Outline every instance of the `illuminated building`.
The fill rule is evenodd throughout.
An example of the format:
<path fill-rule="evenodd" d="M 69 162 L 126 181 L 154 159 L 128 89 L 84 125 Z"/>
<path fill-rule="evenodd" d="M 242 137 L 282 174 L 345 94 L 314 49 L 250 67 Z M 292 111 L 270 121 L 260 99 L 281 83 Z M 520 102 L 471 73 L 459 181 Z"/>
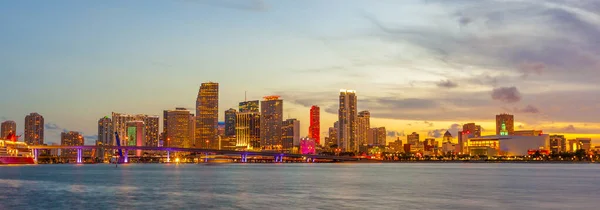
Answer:
<path fill-rule="evenodd" d="M 195 138 L 196 146 L 200 148 L 207 148 L 214 149 L 218 148 L 218 138 L 217 134 L 218 118 L 219 85 L 219 83 L 209 82 L 207 83 L 202 83 L 200 87 L 197 99 L 196 106 L 196 128 Z"/>
<path fill-rule="evenodd" d="M 112 120 L 113 132 L 117 132 L 121 138 L 121 145 L 126 145 L 125 137 L 127 133 L 127 122 L 136 121 L 143 121 L 145 126 L 145 135 L 144 137 L 146 146 L 158 146 L 159 136 L 159 116 L 151 116 L 139 114 L 135 115 L 125 114 L 112 112 Z M 116 145 L 114 137 L 110 145 Z"/>
<path fill-rule="evenodd" d="M 126 140 L 127 144 L 122 146 L 144 146 L 145 140 L 145 126 L 143 121 L 130 121 L 126 123 L 127 129 L 127 133 Z M 136 156 L 141 156 L 141 150 L 136 150 Z"/>
<path fill-rule="evenodd" d="M 235 136 L 235 131 L 236 117 L 237 111 L 234 109 L 230 109 L 225 111 L 225 131 L 224 135 L 227 137 L 231 137 Z"/>
<path fill-rule="evenodd" d="M 570 152 L 575 152 L 579 150 L 583 150 L 587 152 L 590 151 L 591 147 L 591 138 L 575 138 L 577 139 L 568 140 L 568 148 Z"/>
<path fill-rule="evenodd" d="M 453 140 L 453 138 L 450 132 L 448 131 L 447 130 L 443 136 L 443 142 L 452 142 Z"/>
<path fill-rule="evenodd" d="M 301 138 L 300 141 L 300 148 L 301 154 L 315 154 L 316 147 L 315 140 L 311 138 Z"/>
<path fill-rule="evenodd" d="M 385 127 L 381 127 L 377 128 L 369 128 L 368 131 L 367 135 L 368 141 L 368 145 L 377 146 L 384 146 L 386 145 L 386 141 L 387 135 Z"/>
<path fill-rule="evenodd" d="M 71 131 L 69 132 L 62 132 L 61 135 L 61 146 L 80 146 L 84 145 L 84 138 L 79 132 Z M 61 156 L 69 158 L 69 159 L 74 158 L 77 156 L 77 150 L 75 149 L 61 149 Z"/>
<path fill-rule="evenodd" d="M 283 122 L 282 129 L 283 140 L 282 138 L 283 145 L 283 149 L 285 150 L 289 150 L 293 148 L 294 146 L 298 146 L 300 142 L 300 122 L 296 119 L 288 119 Z"/>
<path fill-rule="evenodd" d="M 414 132 L 413 133 L 407 136 L 407 144 L 413 145 L 414 146 L 419 145 L 420 139 L 420 137 L 418 133 Z"/>
<path fill-rule="evenodd" d="M 338 122 L 334 123 L 334 127 L 330 127 L 328 130 L 328 142 L 326 142 L 330 147 L 334 145 L 337 145 L 337 136 L 338 138 L 337 129 L 337 123 Z"/>
<path fill-rule="evenodd" d="M 554 153 L 566 152 L 567 150 L 567 148 L 566 139 L 564 135 L 551 135 L 549 136 L 550 146 L 550 151 Z"/>
<path fill-rule="evenodd" d="M 446 142 L 445 140 L 442 144 L 442 153 L 445 154 L 449 154 L 447 153 L 454 154 L 455 154 L 457 146 L 457 145 L 451 142 Z"/>
<path fill-rule="evenodd" d="M 455 152 L 466 154 L 470 153 L 469 152 L 468 145 L 468 139 L 471 138 L 475 138 L 475 135 L 469 131 L 468 130 L 466 131 L 459 131 L 458 134 L 458 144 L 457 148 Z"/>
<path fill-rule="evenodd" d="M 5 121 L 1 123 L 0 128 L 0 139 L 4 139 L 5 138 L 11 134 L 16 134 L 16 122 L 12 121 Z"/>
<path fill-rule="evenodd" d="M 358 113 L 357 120 L 357 141 L 358 141 L 360 145 L 373 145 L 373 138 L 369 139 L 369 136 L 373 137 L 374 136 L 369 134 L 371 128 L 370 127 L 370 112 L 365 110 Z"/>
<path fill-rule="evenodd" d="M 488 156 L 495 156 L 499 155 L 510 156 L 521 156 L 528 155 L 530 150 L 543 150 L 549 148 L 549 135 L 531 136 L 513 136 L 495 135 L 493 136 L 485 136 L 474 138 L 470 138 L 467 140 L 468 144 L 468 150 L 471 155 Z"/>
<path fill-rule="evenodd" d="M 501 115 L 496 115 L 496 135 L 514 135 L 514 116 L 509 114 L 499 114 Z M 505 129 L 504 133 L 501 133 L 503 129 L 503 124 Z"/>
<path fill-rule="evenodd" d="M 255 101 L 248 101 L 240 102 L 239 105 L 239 112 L 259 112 L 259 101 L 257 100 L 253 100 Z"/>
<path fill-rule="evenodd" d="M 480 137 L 481 135 L 481 126 L 474 123 L 468 123 L 463 125 L 463 132 L 468 132 L 468 133 L 473 135 L 473 137 Z"/>
<path fill-rule="evenodd" d="M 25 134 L 24 141 L 29 145 L 43 145 L 44 143 L 44 117 L 37 113 L 30 113 L 32 114 L 26 116 L 25 119 L 24 136 Z"/>
<path fill-rule="evenodd" d="M 189 110 L 182 108 L 177 108 L 174 110 L 164 110 L 163 114 L 163 123 L 164 141 L 165 147 L 191 148 L 193 145 L 193 131 L 191 123 L 193 123 L 193 118 Z M 207 142 L 195 142 L 198 144 L 204 143 L 206 146 Z"/>
<path fill-rule="evenodd" d="M 543 132 L 542 130 L 521 130 L 519 131 L 514 131 L 514 135 L 519 136 L 538 136 L 544 133 Z"/>
<path fill-rule="evenodd" d="M 278 148 L 282 148 L 282 137 L 283 109 L 283 101 L 277 96 L 265 96 L 263 101 L 261 101 L 260 130 L 261 147 L 271 149 Z"/>
<path fill-rule="evenodd" d="M 320 136 L 320 107 L 313 105 L 310 110 L 310 118 L 309 133 L 309 137 L 315 139 L 317 145 L 321 145 Z"/>
<path fill-rule="evenodd" d="M 357 100 L 356 91 L 352 90 L 346 90 L 342 89 L 340 92 L 339 99 L 338 122 L 339 123 L 338 130 L 338 137 L 337 141 L 339 146 L 343 151 L 352 152 L 358 151 L 357 132 L 357 124 L 356 120 L 357 116 Z"/>
<path fill-rule="evenodd" d="M 114 140 L 114 137 L 113 126 L 111 118 L 105 117 L 104 117 L 98 120 L 98 134 L 97 132 L 98 137 L 97 142 L 100 142 L 101 145 L 107 145 L 107 146 L 112 144 Z M 99 148 L 97 151 L 97 157 L 102 158 L 106 157 L 109 155 L 107 150 L 103 149 L 104 148 Z"/>
<path fill-rule="evenodd" d="M 399 137 L 394 142 L 390 142 L 389 145 L 390 151 L 393 152 L 402 152 L 403 150 L 403 144 L 402 139 L 401 141 Z"/>
<path fill-rule="evenodd" d="M 236 123 L 235 127 L 236 131 L 236 148 L 239 150 L 249 150 L 260 149 L 260 116 L 260 112 L 238 112 L 236 115 Z"/>

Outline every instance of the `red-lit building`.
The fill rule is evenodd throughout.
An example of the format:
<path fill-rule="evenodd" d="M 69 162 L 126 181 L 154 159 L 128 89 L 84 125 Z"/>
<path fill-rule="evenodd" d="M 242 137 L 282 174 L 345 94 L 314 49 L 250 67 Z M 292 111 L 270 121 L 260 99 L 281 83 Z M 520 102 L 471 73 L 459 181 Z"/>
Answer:
<path fill-rule="evenodd" d="M 315 140 L 316 145 L 320 145 L 320 107 L 313 105 L 310 110 L 310 119 L 309 134 L 309 138 L 311 138 Z"/>

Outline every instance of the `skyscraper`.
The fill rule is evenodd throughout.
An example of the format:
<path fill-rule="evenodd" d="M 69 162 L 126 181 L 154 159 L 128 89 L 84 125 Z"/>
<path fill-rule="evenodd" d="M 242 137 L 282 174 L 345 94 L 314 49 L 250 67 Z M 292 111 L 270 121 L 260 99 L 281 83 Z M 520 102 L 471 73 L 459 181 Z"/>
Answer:
<path fill-rule="evenodd" d="M 238 112 L 236 115 L 236 123 L 235 127 L 236 131 L 236 148 L 239 150 L 249 150 L 260 149 L 261 145 L 260 144 L 260 112 L 248 112 Z"/>
<path fill-rule="evenodd" d="M 407 136 L 407 143 L 412 145 L 414 146 L 419 144 L 420 138 L 419 134 L 415 132 L 413 132 L 413 133 Z"/>
<path fill-rule="evenodd" d="M 355 90 L 346 90 L 342 89 L 340 92 L 339 100 L 338 121 L 339 125 L 338 130 L 338 144 L 343 151 L 353 152 L 358 151 L 357 132 L 357 124 L 356 120 L 357 116 L 357 98 Z"/>
<path fill-rule="evenodd" d="M 223 134 L 227 137 L 231 137 L 235 136 L 235 131 L 236 117 L 237 111 L 234 109 L 230 109 L 225 111 L 225 134 Z"/>
<path fill-rule="evenodd" d="M 367 131 L 367 143 L 368 145 L 379 146 L 384 146 L 387 144 L 386 137 L 387 139 L 387 135 L 385 127 L 381 127 L 377 128 L 369 128 Z"/>
<path fill-rule="evenodd" d="M 25 119 L 25 126 L 24 133 L 25 137 L 24 140 L 28 145 L 43 145 L 44 143 L 44 120 L 43 116 L 37 113 L 30 113 L 32 114 L 26 116 Z"/>
<path fill-rule="evenodd" d="M 263 101 L 261 101 L 260 129 L 261 147 L 266 148 L 270 148 L 272 149 L 282 147 L 282 138 L 281 131 L 282 133 L 283 113 L 283 101 L 277 96 L 265 96 Z"/>
<path fill-rule="evenodd" d="M 496 135 L 500 135 L 504 134 L 509 135 L 514 135 L 514 116 L 512 115 L 503 113 L 503 114 L 496 115 Z M 507 133 L 501 133 L 504 124 Z"/>
<path fill-rule="evenodd" d="M 368 136 L 369 138 L 370 120 L 370 112 L 366 110 L 358 113 L 357 120 L 357 139 L 360 145 L 364 145 L 371 144 L 374 142 L 370 142 Z"/>
<path fill-rule="evenodd" d="M 282 129 L 282 133 L 283 137 L 282 138 L 283 150 L 289 150 L 293 148 L 294 146 L 298 146 L 300 139 L 300 122 L 296 119 L 288 119 L 283 122 Z"/>
<path fill-rule="evenodd" d="M 471 134 L 476 138 L 481 137 L 481 126 L 474 123 L 468 123 L 463 125 L 463 132 L 465 132 L 469 134 Z"/>
<path fill-rule="evenodd" d="M 80 146 L 84 145 L 84 137 L 78 132 L 72 131 L 68 131 L 70 132 L 62 132 L 61 135 L 61 145 L 64 146 Z M 75 149 L 61 149 L 61 156 L 66 157 L 76 157 L 77 153 Z"/>
<path fill-rule="evenodd" d="M 97 135 L 98 135 L 97 145 L 101 145 L 110 146 L 114 141 L 114 137 L 113 126 L 111 118 L 105 117 L 98 119 L 98 131 Z M 97 151 L 97 157 L 103 158 L 108 156 L 108 151 L 100 147 Z"/>
<path fill-rule="evenodd" d="M 201 84 L 197 98 L 196 107 L 196 132 L 195 136 L 196 138 L 196 142 L 209 142 L 207 143 L 198 144 L 195 146 L 202 148 L 208 148 L 215 149 L 218 147 L 217 126 L 218 128 L 218 111 L 219 89 L 219 83 L 209 82 L 207 83 L 203 83 Z"/>
<path fill-rule="evenodd" d="M 334 123 L 334 127 L 329 127 L 328 132 L 328 139 L 327 146 L 337 145 L 338 141 L 337 140 L 338 136 L 337 131 L 337 126 L 338 122 Z"/>
<path fill-rule="evenodd" d="M 309 137 L 314 139 L 317 145 L 321 145 L 320 132 L 320 107 L 313 105 L 310 110 Z"/>
<path fill-rule="evenodd" d="M 16 122 L 12 121 L 8 120 L 10 121 L 5 121 L 1 123 L 0 127 L 0 139 L 3 139 L 7 137 L 11 133 L 16 135 Z"/>
<path fill-rule="evenodd" d="M 240 102 L 239 105 L 239 112 L 259 112 L 259 101 L 257 100 L 253 100 L 255 101 L 248 101 Z"/>
<path fill-rule="evenodd" d="M 163 130 L 165 138 L 165 147 L 170 147 L 191 148 L 193 144 L 193 140 L 191 134 L 190 127 L 191 127 L 190 123 L 194 121 L 190 121 L 191 114 L 188 109 L 182 108 L 177 108 L 174 110 L 164 110 L 163 123 Z M 210 142 L 196 142 L 196 144 L 202 144 L 206 145 Z"/>
<path fill-rule="evenodd" d="M 127 127 L 126 123 L 133 121 L 143 121 L 145 126 L 145 146 L 158 146 L 159 136 L 159 116 L 151 116 L 139 114 L 135 115 L 125 114 L 112 112 L 112 120 L 113 132 L 117 132 L 121 140 L 121 145 L 127 145 L 127 142 L 125 141 L 125 137 L 127 134 Z M 113 142 L 109 145 L 116 145 L 115 139 L 113 137 Z"/>

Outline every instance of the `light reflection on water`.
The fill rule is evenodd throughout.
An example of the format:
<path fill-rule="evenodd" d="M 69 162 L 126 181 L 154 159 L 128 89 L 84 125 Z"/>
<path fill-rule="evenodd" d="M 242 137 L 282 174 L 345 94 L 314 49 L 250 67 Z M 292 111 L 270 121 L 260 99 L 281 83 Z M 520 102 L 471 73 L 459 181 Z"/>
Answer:
<path fill-rule="evenodd" d="M 32 165 L 17 167 L 0 167 L 0 209 L 80 209 L 84 208 L 99 209 L 203 209 L 207 208 L 242 209 L 269 209 L 273 208 L 302 209 L 523 209 L 596 209 L 600 202 L 595 196 L 600 189 L 600 165 L 594 164 L 234 164 L 212 165 L 174 165 L 132 164 L 116 168 L 112 165 Z"/>

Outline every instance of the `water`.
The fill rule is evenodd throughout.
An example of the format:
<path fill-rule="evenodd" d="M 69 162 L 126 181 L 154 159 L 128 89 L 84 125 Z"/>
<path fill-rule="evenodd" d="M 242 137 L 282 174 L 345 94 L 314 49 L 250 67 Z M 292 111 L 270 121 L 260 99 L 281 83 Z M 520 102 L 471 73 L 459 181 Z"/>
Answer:
<path fill-rule="evenodd" d="M 41 165 L 0 167 L 0 209 L 206 209 L 414 209 L 597 209 L 600 201 L 596 194 L 600 191 L 600 165 L 596 164 L 432 164 L 253 164 L 189 165 L 143 164 L 121 165 L 117 168 L 112 165 Z"/>

